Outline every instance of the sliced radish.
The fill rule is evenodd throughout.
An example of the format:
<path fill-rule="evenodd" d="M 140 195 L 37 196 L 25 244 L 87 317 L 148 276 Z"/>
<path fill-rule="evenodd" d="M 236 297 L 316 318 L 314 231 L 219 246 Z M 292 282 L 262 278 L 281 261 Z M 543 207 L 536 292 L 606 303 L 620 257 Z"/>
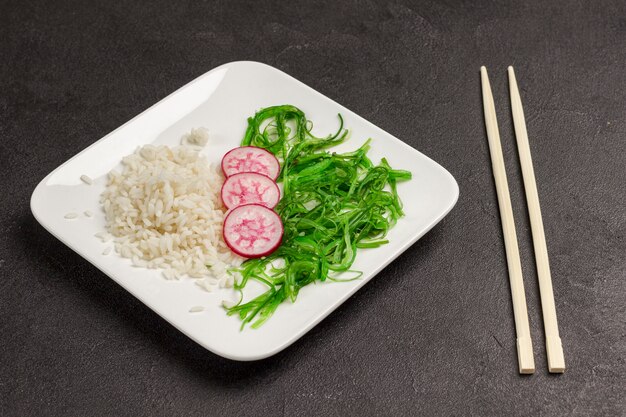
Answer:
<path fill-rule="evenodd" d="M 270 152 L 262 148 L 251 146 L 245 146 L 232 149 L 222 158 L 222 169 L 226 177 L 236 174 L 246 172 L 253 172 L 265 175 L 274 180 L 278 177 L 280 170 L 279 160 Z"/>
<path fill-rule="evenodd" d="M 249 204 L 237 207 L 230 211 L 224 220 L 223 231 L 224 240 L 232 251 L 241 256 L 248 258 L 256 258 L 268 255 L 276 250 L 279 246 L 281 242 L 283 234 L 283 226 L 280 217 L 272 210 L 264 206 L 257 204 Z"/>
<path fill-rule="evenodd" d="M 221 190 L 221 196 L 225 206 L 230 209 L 241 205 L 254 203 L 263 205 L 270 208 L 275 207 L 280 198 L 280 191 L 276 183 L 270 178 L 264 175 L 256 173 L 240 173 L 228 177 L 224 183 Z"/>

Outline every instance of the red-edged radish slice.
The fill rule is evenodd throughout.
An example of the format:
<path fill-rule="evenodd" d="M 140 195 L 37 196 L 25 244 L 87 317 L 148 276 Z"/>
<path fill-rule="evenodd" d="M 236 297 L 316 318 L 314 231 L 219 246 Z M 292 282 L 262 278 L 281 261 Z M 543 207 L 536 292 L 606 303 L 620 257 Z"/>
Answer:
<path fill-rule="evenodd" d="M 253 172 L 265 175 L 274 180 L 278 177 L 280 170 L 280 164 L 276 157 L 270 152 L 262 148 L 251 146 L 237 147 L 226 153 L 222 160 L 222 170 L 226 177 L 236 174 L 246 172 Z"/>
<path fill-rule="evenodd" d="M 280 217 L 272 210 L 264 206 L 257 204 L 250 204 L 237 207 L 228 213 L 224 221 L 223 230 L 223 235 L 225 242 L 232 251 L 241 256 L 248 258 L 256 258 L 268 255 L 276 250 L 279 246 L 282 240 L 283 232 L 283 226 Z"/>
<path fill-rule="evenodd" d="M 221 190 L 221 196 L 225 206 L 229 209 L 242 205 L 255 203 L 263 205 L 269 208 L 275 207 L 280 198 L 280 191 L 276 183 L 270 178 L 264 175 L 256 173 L 240 173 L 228 177 L 224 183 Z"/>

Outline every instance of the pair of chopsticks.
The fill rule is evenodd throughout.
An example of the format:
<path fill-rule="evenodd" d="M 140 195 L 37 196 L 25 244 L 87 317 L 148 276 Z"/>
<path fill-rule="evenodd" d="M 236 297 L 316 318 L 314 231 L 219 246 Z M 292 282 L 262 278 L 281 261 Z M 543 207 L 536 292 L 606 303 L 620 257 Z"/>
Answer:
<path fill-rule="evenodd" d="M 532 374 L 535 370 L 534 359 L 527 310 L 520 258 L 511 203 L 496 116 L 495 107 L 486 68 L 482 66 L 481 71 L 483 102 L 486 126 L 501 218 L 509 275 L 517 337 L 517 345 L 519 370 L 520 374 Z M 546 348 L 549 373 L 562 373 L 565 369 L 564 356 L 559 333 L 546 243 L 535 177 L 522 105 L 513 68 L 508 66 L 510 97 L 515 131 L 530 219 L 540 292 L 546 340 Z"/>

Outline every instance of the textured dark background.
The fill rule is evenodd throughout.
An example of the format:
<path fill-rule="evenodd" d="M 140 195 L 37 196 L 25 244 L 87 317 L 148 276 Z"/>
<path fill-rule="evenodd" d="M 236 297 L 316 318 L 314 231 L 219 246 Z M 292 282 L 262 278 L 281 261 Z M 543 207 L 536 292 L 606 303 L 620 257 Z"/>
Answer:
<path fill-rule="evenodd" d="M 0 416 L 167 415 L 626 415 L 626 213 L 626 71 L 626 3 L 619 1 L 436 1 L 268 2 L 224 1 L 64 2 L 0 1 L 0 231 Z M 254 363 L 236 363 L 213 355 L 189 340 L 39 226 L 29 211 L 29 197 L 37 182 L 62 162 L 179 87 L 217 65 L 234 60 L 256 60 L 278 67 L 360 114 L 441 163 L 456 177 L 462 194 L 449 216 L 350 300 L 292 347 L 272 358 Z M 559 376 L 547 374 L 541 315 L 528 220 L 511 123 L 506 73 L 506 66 L 515 65 L 525 107 L 544 216 L 567 372 Z M 534 376 L 517 375 L 514 327 L 505 259 L 481 107 L 479 66 L 489 68 L 498 113 L 521 249 L 537 370 Z"/>

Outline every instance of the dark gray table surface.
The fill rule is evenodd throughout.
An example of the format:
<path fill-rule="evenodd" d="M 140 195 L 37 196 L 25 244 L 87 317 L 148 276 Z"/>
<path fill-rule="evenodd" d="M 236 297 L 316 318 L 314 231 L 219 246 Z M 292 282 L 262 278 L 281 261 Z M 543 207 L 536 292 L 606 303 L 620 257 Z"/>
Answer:
<path fill-rule="evenodd" d="M 626 111 L 626 3 L 619 1 L 412 1 L 290 2 L 200 1 L 44 2 L 0 1 L 0 229 L 0 416 L 319 415 L 626 415 Z M 322 92 L 438 161 L 454 175 L 460 187 L 460 199 L 450 215 L 317 327 L 287 350 L 267 360 L 245 364 L 222 359 L 195 344 L 44 230 L 31 215 L 28 199 L 37 183 L 61 163 L 182 85 L 218 65 L 235 60 L 256 60 L 275 66 Z M 537 370 L 533 376 L 518 376 L 511 300 L 498 211 L 483 120 L 479 66 L 488 66 L 497 108 L 520 245 Z M 551 262 L 556 302 L 567 365 L 565 375 L 547 374 L 540 304 L 528 218 L 511 121 L 506 66 L 515 65 L 525 107 Z"/>

